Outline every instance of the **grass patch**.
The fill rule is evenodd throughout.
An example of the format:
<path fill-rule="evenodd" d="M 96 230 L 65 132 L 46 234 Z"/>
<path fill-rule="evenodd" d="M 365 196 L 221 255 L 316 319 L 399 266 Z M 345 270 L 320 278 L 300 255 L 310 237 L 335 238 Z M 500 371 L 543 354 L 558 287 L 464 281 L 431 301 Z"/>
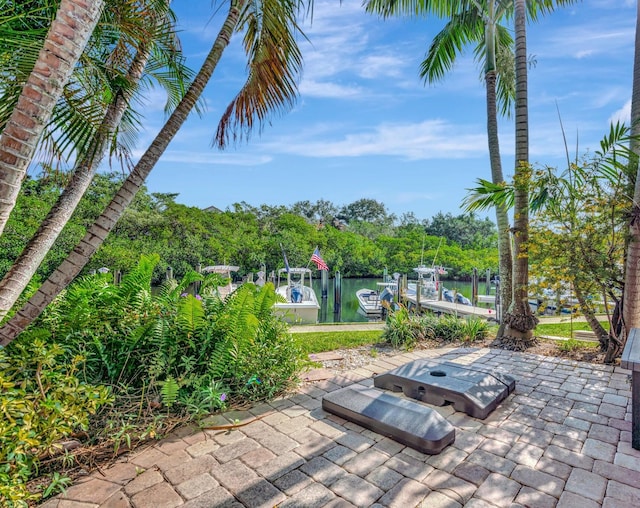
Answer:
<path fill-rule="evenodd" d="M 536 336 L 554 336 L 572 338 L 572 332 L 582 330 L 591 331 L 590 326 L 585 322 L 574 322 L 572 323 L 557 323 L 539 324 L 536 328 L 534 332 Z M 607 330 L 609 325 L 607 321 L 602 321 L 601 324 Z"/>
<path fill-rule="evenodd" d="M 364 345 L 377 344 L 384 341 L 382 337 L 382 330 L 354 331 L 309 332 L 297 332 L 291 331 L 294 340 L 302 349 L 305 354 L 317 353 L 336 350 L 338 349 L 353 348 Z"/>
<path fill-rule="evenodd" d="M 571 338 L 565 341 L 559 341 L 557 346 L 560 351 L 567 352 L 572 352 L 577 351 L 583 349 L 590 349 L 594 348 L 599 347 L 599 342 L 590 342 L 573 339 Z"/>

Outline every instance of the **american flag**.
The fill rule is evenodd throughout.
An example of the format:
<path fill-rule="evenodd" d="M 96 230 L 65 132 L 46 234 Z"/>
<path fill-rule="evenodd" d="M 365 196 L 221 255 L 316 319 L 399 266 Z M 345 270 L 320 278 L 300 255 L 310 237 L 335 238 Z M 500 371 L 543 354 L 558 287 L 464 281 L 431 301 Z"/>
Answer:
<path fill-rule="evenodd" d="M 316 264 L 318 269 L 321 270 L 329 270 L 328 266 L 325 262 L 320 255 L 319 250 L 320 249 L 316 248 L 313 253 L 311 257 L 311 261 L 312 261 Z"/>

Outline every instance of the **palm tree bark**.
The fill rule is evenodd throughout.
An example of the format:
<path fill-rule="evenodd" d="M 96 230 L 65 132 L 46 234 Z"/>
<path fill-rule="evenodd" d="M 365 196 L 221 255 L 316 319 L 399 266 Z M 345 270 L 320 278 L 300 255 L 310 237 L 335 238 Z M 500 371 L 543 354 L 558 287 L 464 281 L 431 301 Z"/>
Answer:
<path fill-rule="evenodd" d="M 621 351 L 628 335 L 632 328 L 640 327 L 640 166 L 638 162 L 640 155 L 640 142 L 637 138 L 640 134 L 640 3 L 637 3 L 637 12 L 635 42 L 631 112 L 631 134 L 630 149 L 635 155 L 630 162 L 631 166 L 630 173 L 635 175 L 635 184 L 633 196 L 631 219 L 629 225 L 629 240 L 626 257 L 624 293 L 622 310 L 623 322 L 622 336 L 618 338 L 618 347 L 611 355 L 614 359 Z"/>
<path fill-rule="evenodd" d="M 228 13 L 215 41 L 199 72 L 181 101 L 107 207 L 87 231 L 86 235 L 63 262 L 19 311 L 0 328 L 0 346 L 6 346 L 37 317 L 52 300 L 75 278 L 104 241 L 109 233 L 142 186 L 145 180 L 177 132 L 184 123 L 200 97 L 212 75 L 238 24 L 241 12 L 247 0 L 231 0 Z"/>
<path fill-rule="evenodd" d="M 498 128 L 498 119 L 496 93 L 496 23 L 487 21 L 485 25 L 486 58 L 485 69 L 487 120 L 488 145 L 492 178 L 493 184 L 504 184 L 504 179 L 501 161 Z M 500 277 L 499 293 L 501 309 L 510 309 L 512 297 L 512 255 L 508 215 L 505 206 L 496 205 L 496 220 L 498 231 L 499 265 Z M 502 337 L 504 331 L 503 319 L 496 337 Z M 490 1 L 491 15 L 487 19 L 493 19 L 495 5 Z"/>
<path fill-rule="evenodd" d="M 86 1 L 82 0 L 62 0 L 35 65 L 22 91 L 20 98 L 0 136 L 0 234 L 2 234 L 9 216 L 15 205 L 25 173 L 36 151 L 37 144 L 59 98 L 99 19 L 105 0 Z"/>
<path fill-rule="evenodd" d="M 0 283 L 0 320 L 8 313 L 37 270 L 46 255 L 75 210 L 90 184 L 97 169 L 106 152 L 110 138 L 119 124 L 131 98 L 131 92 L 140 80 L 149 57 L 149 46 L 143 43 L 132 62 L 127 75 L 128 87 L 120 89 L 109 107 L 101 124 L 95 134 L 89 152 L 79 160 L 69 183 L 35 234 Z"/>
<path fill-rule="evenodd" d="M 513 301 L 505 318 L 506 328 L 503 342 L 513 349 L 525 349 L 533 342 L 533 332 L 539 320 L 533 314 L 528 302 L 528 240 L 529 218 L 528 189 L 530 178 L 528 118 L 526 17 L 526 0 L 514 0 L 515 41 L 516 86 L 515 134 L 514 219 Z"/>
<path fill-rule="evenodd" d="M 512 297 L 512 256 L 509 220 L 506 208 L 500 205 L 496 205 L 496 220 L 498 231 L 499 266 L 500 276 L 500 304 L 502 309 L 510 309 Z M 501 164 L 498 133 L 497 111 L 496 107 L 495 88 L 496 75 L 495 71 L 491 71 L 486 75 L 487 99 L 487 129 L 492 178 L 493 183 L 499 184 L 504 182 Z M 504 330 L 502 325 L 497 335 L 501 336 Z"/>

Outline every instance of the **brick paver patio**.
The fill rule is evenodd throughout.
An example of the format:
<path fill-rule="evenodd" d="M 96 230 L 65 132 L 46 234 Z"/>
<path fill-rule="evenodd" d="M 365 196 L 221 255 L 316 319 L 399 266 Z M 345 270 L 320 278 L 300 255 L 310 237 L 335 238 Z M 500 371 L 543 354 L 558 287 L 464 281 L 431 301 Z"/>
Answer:
<path fill-rule="evenodd" d="M 46 508 L 114 508 L 305 507 L 486 508 L 490 507 L 627 508 L 640 506 L 640 452 L 631 448 L 631 418 L 629 372 L 620 368 L 499 350 L 459 348 L 411 352 L 383 359 L 339 377 L 306 383 L 296 394 L 253 408 L 250 412 L 229 414 L 228 420 L 259 417 L 250 424 L 228 431 L 183 429 L 154 446 L 135 453 L 109 469 L 93 473 L 83 481 L 67 489 L 65 494 L 42 505 Z M 456 441 L 439 455 L 428 456 L 321 410 L 322 395 L 352 383 L 372 384 L 372 375 L 419 358 L 438 358 L 481 366 L 510 374 L 517 379 L 516 390 L 486 420 L 476 420 L 447 406 L 436 409 L 456 427 Z"/>

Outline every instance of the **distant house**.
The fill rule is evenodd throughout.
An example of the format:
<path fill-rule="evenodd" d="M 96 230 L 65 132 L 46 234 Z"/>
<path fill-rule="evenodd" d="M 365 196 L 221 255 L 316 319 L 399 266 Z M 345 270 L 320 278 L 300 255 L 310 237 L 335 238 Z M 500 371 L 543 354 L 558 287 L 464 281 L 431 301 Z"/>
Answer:
<path fill-rule="evenodd" d="M 209 206 L 205 208 L 204 207 L 204 211 L 209 212 L 222 213 L 222 210 L 214 206 Z"/>

